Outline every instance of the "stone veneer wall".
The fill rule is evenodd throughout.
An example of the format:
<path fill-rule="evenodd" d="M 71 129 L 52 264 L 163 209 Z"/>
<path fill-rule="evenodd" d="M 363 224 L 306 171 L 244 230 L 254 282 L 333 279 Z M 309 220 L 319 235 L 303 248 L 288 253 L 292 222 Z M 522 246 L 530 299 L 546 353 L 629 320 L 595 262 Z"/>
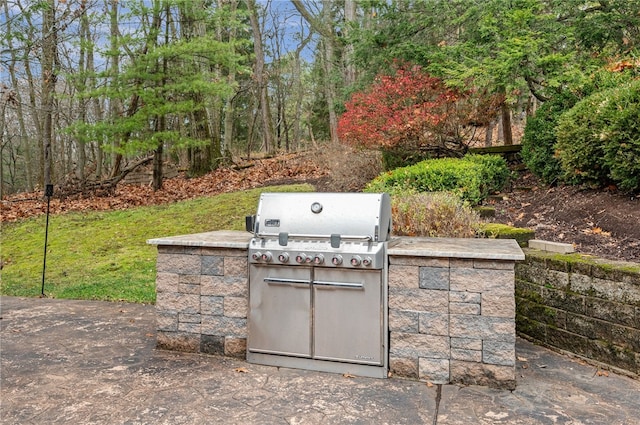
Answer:
<path fill-rule="evenodd" d="M 248 270 L 247 249 L 176 246 L 158 246 L 156 289 L 157 331 L 157 347 L 165 349 L 192 352 L 198 352 L 238 357 L 244 357 L 246 353 L 248 294 Z"/>
<path fill-rule="evenodd" d="M 515 388 L 515 340 L 514 261 L 451 258 L 410 255 L 396 247 L 394 251 L 403 253 L 389 256 L 389 292 L 390 370 L 394 375 L 428 380 L 433 383 L 452 383 L 475 384 L 506 388 Z M 247 244 L 242 248 L 189 247 L 189 236 L 154 240 L 150 242 L 158 245 L 157 270 L 157 348 L 240 357 L 246 356 L 248 300 L 248 275 Z M 198 243 L 210 236 L 199 234 L 192 238 Z M 471 247 L 474 252 L 483 247 Z"/>
<path fill-rule="evenodd" d="M 574 255 L 565 257 L 527 249 L 526 261 L 516 265 L 517 330 L 522 335 L 544 345 L 570 352 L 587 359 L 615 367 L 640 376 L 640 265 L 621 267 L 612 264 L 581 260 Z"/>
<path fill-rule="evenodd" d="M 505 388 L 515 388 L 515 338 L 514 262 L 465 259 L 390 256 L 389 285 L 390 371 L 396 375 L 422 379 L 435 383 L 455 383 L 489 385 Z"/>

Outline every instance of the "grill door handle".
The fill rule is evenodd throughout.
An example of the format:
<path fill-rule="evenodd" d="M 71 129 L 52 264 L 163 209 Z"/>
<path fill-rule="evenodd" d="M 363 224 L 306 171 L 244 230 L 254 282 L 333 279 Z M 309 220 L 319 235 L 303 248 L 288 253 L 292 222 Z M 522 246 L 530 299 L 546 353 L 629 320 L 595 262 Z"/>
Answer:
<path fill-rule="evenodd" d="M 285 285 L 294 284 L 306 284 L 308 285 L 312 283 L 308 280 L 302 279 L 279 278 L 276 278 L 265 277 L 264 282 L 271 284 L 281 284 Z"/>
<path fill-rule="evenodd" d="M 331 287 L 347 288 L 354 289 L 361 289 L 365 286 L 361 283 L 340 282 L 328 281 L 313 281 L 314 286 L 315 285 Z"/>

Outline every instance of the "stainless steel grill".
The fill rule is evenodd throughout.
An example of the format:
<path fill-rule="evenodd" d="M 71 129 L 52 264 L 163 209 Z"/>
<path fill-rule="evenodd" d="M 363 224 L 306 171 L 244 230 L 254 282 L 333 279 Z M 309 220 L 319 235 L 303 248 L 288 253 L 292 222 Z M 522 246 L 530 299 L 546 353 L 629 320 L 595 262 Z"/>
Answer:
<path fill-rule="evenodd" d="M 391 226 L 390 197 L 386 194 L 342 193 L 266 193 L 261 196 L 256 215 L 247 219 L 247 228 L 254 233 L 249 246 L 249 328 L 247 358 L 248 362 L 342 373 L 347 372 L 364 376 L 386 377 L 388 368 L 387 305 L 387 248 Z"/>

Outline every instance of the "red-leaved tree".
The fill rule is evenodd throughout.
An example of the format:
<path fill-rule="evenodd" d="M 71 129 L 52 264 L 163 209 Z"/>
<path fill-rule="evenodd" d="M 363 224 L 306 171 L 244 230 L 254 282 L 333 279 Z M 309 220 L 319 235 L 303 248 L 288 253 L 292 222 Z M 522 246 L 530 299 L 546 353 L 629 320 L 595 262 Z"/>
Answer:
<path fill-rule="evenodd" d="M 371 86 L 365 91 L 354 93 L 345 106 L 346 110 L 339 120 L 338 127 L 339 137 L 345 144 L 370 148 L 385 149 L 401 148 L 406 151 L 419 151 L 424 155 L 433 157 L 452 156 L 460 156 L 464 154 L 476 128 L 486 123 L 490 118 L 493 101 L 482 101 L 470 91 L 464 92 L 448 88 L 442 80 L 431 76 L 419 66 L 402 66 L 397 68 L 394 75 L 379 75 Z"/>

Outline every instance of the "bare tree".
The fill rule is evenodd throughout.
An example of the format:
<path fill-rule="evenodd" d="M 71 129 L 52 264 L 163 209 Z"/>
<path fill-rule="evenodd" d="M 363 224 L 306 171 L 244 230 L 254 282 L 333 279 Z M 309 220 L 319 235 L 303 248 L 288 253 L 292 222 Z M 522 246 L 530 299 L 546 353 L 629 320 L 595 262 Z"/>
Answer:
<path fill-rule="evenodd" d="M 259 22 L 257 7 L 255 0 L 246 0 L 249 13 L 249 17 L 254 39 L 254 52 L 255 56 L 254 73 L 254 80 L 259 94 L 260 104 L 260 110 L 263 127 L 263 134 L 265 150 L 270 153 L 275 152 L 275 147 L 273 141 L 273 128 L 270 116 L 270 104 L 264 69 L 265 63 L 265 58 L 262 43 L 262 33 Z"/>
<path fill-rule="evenodd" d="M 107 0 L 110 20 L 110 48 L 109 52 L 110 66 L 110 77 L 113 85 L 117 79 L 117 76 L 120 71 L 120 53 L 119 42 L 120 36 L 118 22 L 118 10 L 119 0 Z M 113 146 L 111 177 L 117 176 L 120 173 L 122 160 L 122 154 L 117 151 L 120 144 L 120 140 L 116 139 L 112 140 Z M 113 121 L 123 114 L 123 105 L 121 99 L 117 96 L 110 99 L 109 103 L 110 107 L 110 119 Z M 137 96 L 133 96 L 130 103 L 134 110 L 137 106 Z M 96 174 L 99 179 L 101 176 L 101 167 L 98 167 Z"/>
<path fill-rule="evenodd" d="M 12 34 L 13 30 L 12 20 L 9 13 L 8 2 L 4 0 L 3 7 L 6 25 L 4 38 L 9 55 L 7 66 L 9 73 L 10 83 L 10 87 L 5 87 L 11 93 L 2 107 L 7 107 L 9 99 L 13 99 L 12 106 L 15 108 L 19 134 L 19 144 L 25 157 L 24 166 L 26 189 L 31 191 L 34 186 L 34 162 L 32 159 L 32 149 L 29 143 L 29 138 L 25 121 L 25 113 L 23 107 L 23 102 L 22 91 L 16 71 L 16 66 L 19 61 L 18 55 L 19 51 L 14 44 Z M 22 50 L 26 57 L 27 48 Z M 3 110 L 3 119 L 5 116 L 5 110 Z"/>
<path fill-rule="evenodd" d="M 51 169 L 52 163 L 52 146 L 54 137 L 53 130 L 54 101 L 57 73 L 55 61 L 57 53 L 57 33 L 55 11 L 55 0 L 47 0 L 46 7 L 43 8 L 42 45 L 42 108 L 44 113 L 42 146 L 43 152 L 43 182 L 45 187 L 52 183 Z"/>
<path fill-rule="evenodd" d="M 329 117 L 330 136 L 333 143 L 338 143 L 338 134 L 337 130 L 338 118 L 335 109 L 335 103 L 338 98 L 334 75 L 340 72 L 338 64 L 336 64 L 335 59 L 336 46 L 338 42 L 334 27 L 334 17 L 331 0 L 322 0 L 322 10 L 318 12 L 314 15 L 304 3 L 302 0 L 291 0 L 295 7 L 308 23 L 314 31 L 321 35 L 320 47 L 322 50 L 321 60 L 322 60 L 324 75 L 324 87 Z"/>

